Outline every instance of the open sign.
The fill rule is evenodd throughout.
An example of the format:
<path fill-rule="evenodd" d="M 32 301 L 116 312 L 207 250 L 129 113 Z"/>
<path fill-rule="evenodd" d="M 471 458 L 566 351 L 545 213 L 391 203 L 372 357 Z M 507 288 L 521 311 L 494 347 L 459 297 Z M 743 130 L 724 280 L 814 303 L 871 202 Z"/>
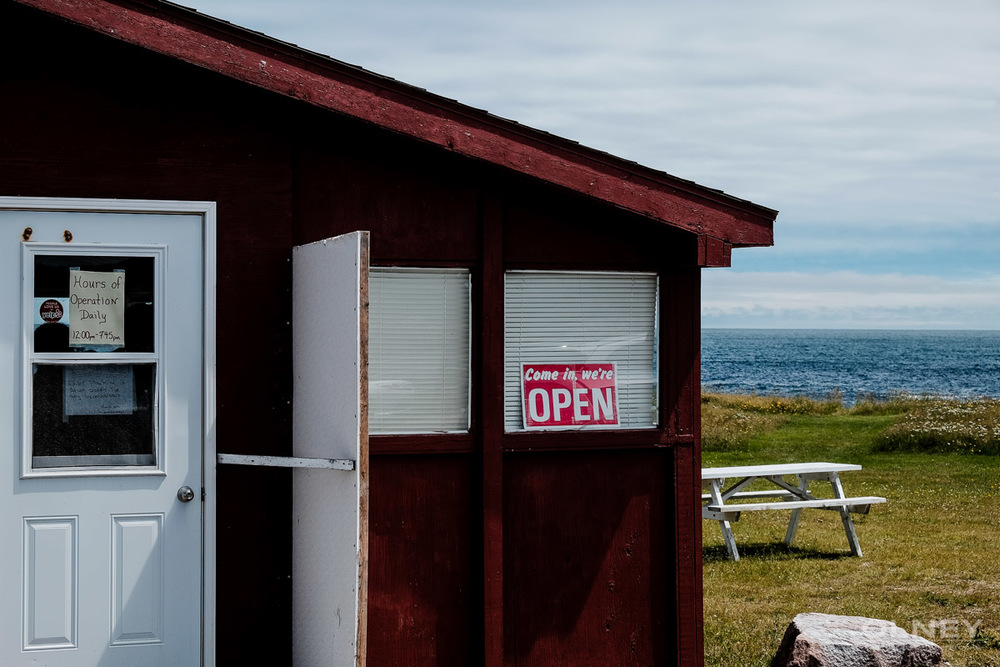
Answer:
<path fill-rule="evenodd" d="M 606 363 L 540 364 L 521 363 L 521 381 L 524 425 L 526 429 L 551 428 L 575 428 L 591 426 L 615 426 L 619 424 L 617 397 L 617 369 L 613 362 Z"/>

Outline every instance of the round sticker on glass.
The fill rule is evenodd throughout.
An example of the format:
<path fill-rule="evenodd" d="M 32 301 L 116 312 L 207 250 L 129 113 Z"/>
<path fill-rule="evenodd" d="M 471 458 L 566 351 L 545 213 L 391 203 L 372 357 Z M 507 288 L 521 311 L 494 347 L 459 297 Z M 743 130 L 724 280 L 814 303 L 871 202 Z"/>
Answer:
<path fill-rule="evenodd" d="M 64 309 L 62 304 L 56 299 L 48 299 L 43 301 L 39 307 L 39 315 L 44 323 L 57 323 L 64 317 Z"/>

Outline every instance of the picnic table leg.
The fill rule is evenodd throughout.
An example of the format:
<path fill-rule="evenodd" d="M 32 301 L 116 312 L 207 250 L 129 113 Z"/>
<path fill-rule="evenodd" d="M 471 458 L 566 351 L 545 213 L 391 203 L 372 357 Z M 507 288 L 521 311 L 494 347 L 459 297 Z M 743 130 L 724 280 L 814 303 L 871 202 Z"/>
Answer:
<path fill-rule="evenodd" d="M 719 522 L 721 528 L 723 539 L 731 561 L 739 561 L 739 553 L 737 548 L 732 530 L 731 524 L 728 520 L 720 519 Z M 718 480 L 712 480 L 710 484 L 710 492 L 713 503 L 721 506 L 723 503 L 722 495 L 720 486 L 722 482 Z"/>
<path fill-rule="evenodd" d="M 792 510 L 788 526 L 784 540 L 784 544 L 791 545 L 796 535 L 802 509 L 798 508 Z M 807 476 L 800 476 L 798 487 L 803 497 L 807 497 L 808 493 L 809 479 Z"/>
<path fill-rule="evenodd" d="M 859 557 L 863 555 L 850 512 L 847 506 L 842 506 L 839 510 L 845 531 L 851 550 L 852 555 Z M 847 497 L 844 492 L 838 473 L 832 473 L 830 481 L 833 488 L 834 497 L 839 499 Z"/>

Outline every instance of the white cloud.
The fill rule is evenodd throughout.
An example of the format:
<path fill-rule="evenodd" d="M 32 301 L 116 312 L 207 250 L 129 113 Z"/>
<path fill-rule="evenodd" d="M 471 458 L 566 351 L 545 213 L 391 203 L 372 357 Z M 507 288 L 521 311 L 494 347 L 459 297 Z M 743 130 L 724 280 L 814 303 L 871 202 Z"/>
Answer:
<path fill-rule="evenodd" d="M 984 250 L 1000 240 L 1000 10 L 997 0 L 843 0 L 838 3 L 722 0 L 701 3 L 580 0 L 571 4 L 554 0 L 485 0 L 473 4 L 456 0 L 346 2 L 342 0 L 187 0 L 208 13 L 521 122 L 782 211 L 776 225 L 777 252 L 753 259 L 756 268 L 772 257 L 793 273 L 753 274 L 772 299 L 746 294 L 742 305 L 709 289 L 718 283 L 737 291 L 748 273 L 706 272 L 706 323 L 748 321 L 767 326 L 797 322 L 906 327 L 1000 327 L 995 304 L 987 303 L 995 278 L 965 282 L 954 277 L 954 267 L 965 264 L 964 276 L 996 271 L 995 253 Z M 811 275 L 820 260 L 824 269 L 864 270 L 824 274 L 834 287 Z"/>
<path fill-rule="evenodd" d="M 707 270 L 703 272 L 702 311 L 704 326 L 811 328 L 897 328 L 1000 329 L 1000 274 L 985 275 L 979 278 L 958 280 L 929 275 L 871 274 L 843 271 L 824 273 L 778 272 L 744 272 L 728 270 Z"/>
<path fill-rule="evenodd" d="M 1000 175 L 1000 88 L 995 74 L 1000 68 L 1000 10 L 994 0 L 964 0 L 960 3 L 898 0 L 809 3 L 720 1 L 696 4 L 626 0 L 620 3 L 489 1 L 473 4 L 442 0 L 417 3 L 387 0 L 359 3 L 299 0 L 279 5 L 261 0 L 194 0 L 199 7 L 310 48 L 522 122 L 781 210 L 793 206 L 808 209 L 806 216 L 902 220 L 929 222 L 948 212 L 981 221 L 1000 206 L 997 182 Z"/>

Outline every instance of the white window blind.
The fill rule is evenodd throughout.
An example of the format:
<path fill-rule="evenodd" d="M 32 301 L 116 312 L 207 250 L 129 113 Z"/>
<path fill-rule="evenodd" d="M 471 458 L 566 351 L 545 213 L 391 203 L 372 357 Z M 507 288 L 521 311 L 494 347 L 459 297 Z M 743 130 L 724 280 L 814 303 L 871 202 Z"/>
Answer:
<path fill-rule="evenodd" d="M 425 433 L 467 431 L 469 427 L 470 397 L 470 276 L 467 269 L 376 268 L 370 269 L 369 352 L 369 427 L 372 434 Z"/>
<path fill-rule="evenodd" d="M 548 272 L 515 271 L 505 274 L 505 381 L 504 393 L 505 427 L 508 431 L 523 430 L 520 363 L 616 363 L 618 380 L 619 428 L 655 427 L 657 416 L 657 322 L 658 280 L 656 274 L 634 273 Z"/>

